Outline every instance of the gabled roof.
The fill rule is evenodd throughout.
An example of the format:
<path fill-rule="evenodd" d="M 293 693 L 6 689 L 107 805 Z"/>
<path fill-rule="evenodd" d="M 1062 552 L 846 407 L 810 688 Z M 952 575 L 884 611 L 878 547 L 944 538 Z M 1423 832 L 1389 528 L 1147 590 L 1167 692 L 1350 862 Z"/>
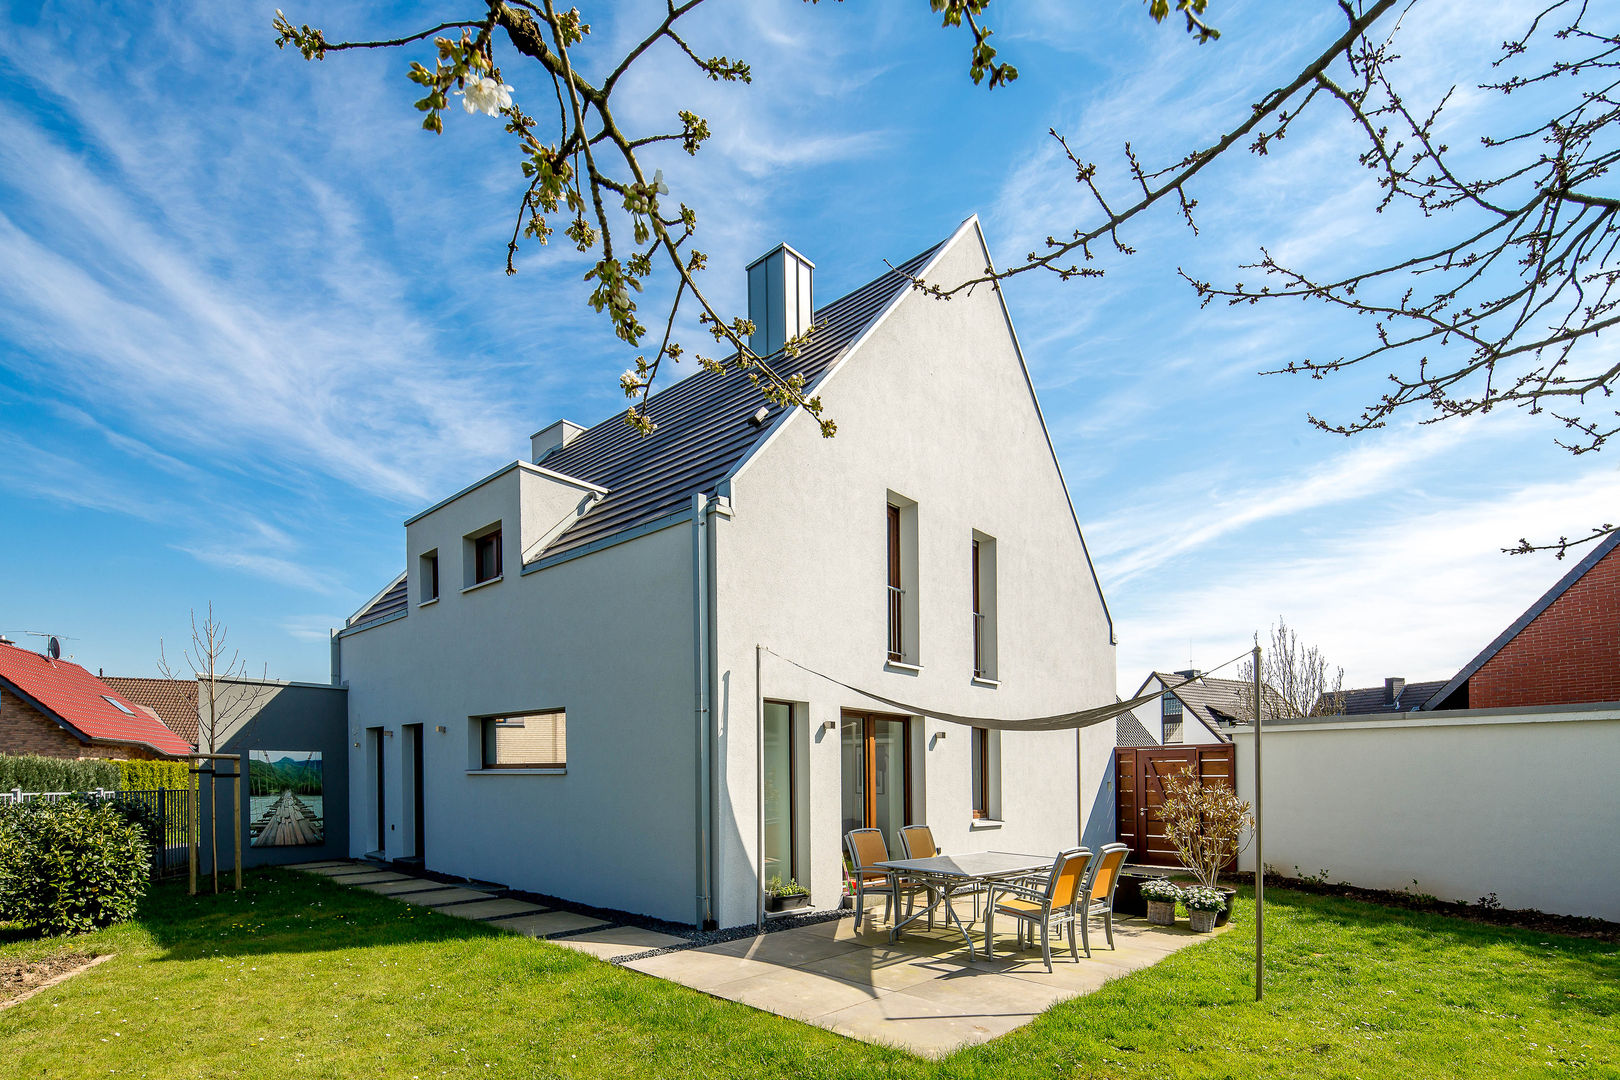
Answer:
<path fill-rule="evenodd" d="M 1605 537 L 1578 563 L 1465 666 L 1424 704 L 1423 710 L 1443 709 L 1446 700 L 1459 690 L 1471 677 L 1532 622 L 1563 595 L 1576 582 L 1600 562 L 1620 544 L 1620 532 L 1614 532 Z"/>
<path fill-rule="evenodd" d="M 1385 701 L 1386 690 L 1384 686 L 1354 689 L 1342 691 L 1343 703 L 1342 715 L 1365 715 L 1415 711 L 1423 707 L 1445 684 L 1445 679 L 1425 682 L 1409 682 L 1404 685 L 1395 703 L 1391 704 Z"/>
<path fill-rule="evenodd" d="M 84 742 L 97 741 L 142 746 L 163 754 L 185 755 L 193 749 L 186 740 L 164 725 L 152 712 L 76 664 L 8 645 L 0 645 L 0 686 L 17 694 Z"/>
<path fill-rule="evenodd" d="M 102 680 L 126 699 L 151 709 L 169 729 L 195 747 L 197 743 L 198 721 L 198 693 L 196 680 L 177 680 L 154 678 L 103 676 Z"/>
<path fill-rule="evenodd" d="M 1247 696 L 1252 692 L 1250 683 L 1244 680 L 1200 676 L 1182 686 L 1187 676 L 1168 672 L 1154 671 L 1143 683 L 1137 694 L 1156 678 L 1164 687 L 1175 687 L 1171 691 L 1194 717 L 1210 731 L 1223 740 L 1229 739 L 1227 728 L 1236 725 L 1247 725 L 1253 722 L 1252 709 L 1248 707 Z M 1268 716 L 1280 716 L 1284 710 L 1281 697 L 1274 688 L 1264 684 L 1262 693 L 1268 704 Z"/>
<path fill-rule="evenodd" d="M 713 494 L 720 482 L 769 435 L 784 411 L 772 405 L 764 425 L 751 420 L 766 403 L 745 372 L 729 367 L 720 375 L 702 369 L 649 397 L 644 411 L 657 427 L 651 435 L 640 435 L 618 412 L 543 457 L 544 468 L 608 489 L 609 494 L 552 542 L 536 561 L 543 563 L 687 510 L 695 493 Z M 920 273 L 943 245 L 943 241 L 842 297 L 815 310 L 815 334 L 797 359 L 781 359 L 773 365 L 783 375 L 803 374 L 807 389 L 813 388 L 872 324 L 908 290 L 912 275 Z M 403 576 L 347 621 L 351 627 L 408 609 Z"/>

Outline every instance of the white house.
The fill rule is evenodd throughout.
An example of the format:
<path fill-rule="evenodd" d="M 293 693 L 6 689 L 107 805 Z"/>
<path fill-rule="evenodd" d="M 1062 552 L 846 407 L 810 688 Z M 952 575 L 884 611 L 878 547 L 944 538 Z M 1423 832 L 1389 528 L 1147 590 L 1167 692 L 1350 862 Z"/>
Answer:
<path fill-rule="evenodd" d="M 1171 673 L 1155 671 L 1149 674 L 1132 698 L 1159 694 L 1158 706 L 1145 705 L 1134 710 L 1134 716 L 1153 745 L 1203 745 L 1230 742 L 1230 733 L 1236 726 L 1252 724 L 1252 691 L 1246 681 L 1207 676 L 1196 670 L 1191 669 Z M 1140 745 L 1142 740 L 1126 741 L 1121 726 L 1121 745 Z M 1268 685 L 1263 691 L 1268 701 L 1273 701 L 1275 691 Z M 1268 716 L 1277 710 L 1274 702 Z"/>
<path fill-rule="evenodd" d="M 352 854 L 423 860 L 430 869 L 682 922 L 738 925 L 756 920 L 763 879 L 797 877 L 820 909 L 840 904 L 844 831 L 926 821 L 945 850 L 1045 852 L 1111 840 L 1111 725 L 1053 732 L 987 732 L 930 719 L 929 711 L 1008 720 L 1112 703 L 1116 681 L 1112 627 L 1000 289 L 984 285 L 944 302 L 908 288 L 907 272 L 947 286 L 983 272 L 990 258 L 976 217 L 935 247 L 829 305 L 812 308 L 812 264 L 784 244 L 748 268 L 756 351 L 770 353 L 814 312 L 813 343 L 796 362 L 839 426 L 826 440 L 811 417 L 764 404 L 744 376 L 695 373 L 650 399 L 656 433 L 643 438 L 616 416 L 588 430 L 562 420 L 534 435 L 532 452 L 405 522 L 405 573 L 334 635 L 334 679 L 350 689 Z M 871 700 L 862 690 L 917 705 L 907 716 Z"/>

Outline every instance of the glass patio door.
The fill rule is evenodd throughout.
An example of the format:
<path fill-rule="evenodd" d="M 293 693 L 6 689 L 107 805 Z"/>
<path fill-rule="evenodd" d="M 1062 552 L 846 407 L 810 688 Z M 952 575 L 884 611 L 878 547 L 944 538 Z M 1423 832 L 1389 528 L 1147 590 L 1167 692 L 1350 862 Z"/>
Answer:
<path fill-rule="evenodd" d="M 891 856 L 900 858 L 899 829 L 908 823 L 910 795 L 908 752 L 908 718 L 846 712 L 841 719 L 842 796 L 843 832 L 865 827 L 878 828 L 883 832 Z"/>
<path fill-rule="evenodd" d="M 784 882 L 796 876 L 794 755 L 791 705 L 784 703 L 767 701 L 764 705 L 763 745 L 764 843 L 763 862 L 766 883 L 779 876 Z"/>

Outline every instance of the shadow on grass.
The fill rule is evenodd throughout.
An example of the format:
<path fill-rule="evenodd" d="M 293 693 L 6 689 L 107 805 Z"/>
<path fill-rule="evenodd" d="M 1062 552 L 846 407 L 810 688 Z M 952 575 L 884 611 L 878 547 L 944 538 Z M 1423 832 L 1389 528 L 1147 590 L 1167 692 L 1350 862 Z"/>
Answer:
<path fill-rule="evenodd" d="M 247 872 L 242 891 L 187 896 L 185 884 L 159 885 L 143 900 L 137 921 L 165 951 L 160 960 L 189 960 L 205 957 L 311 953 L 337 950 L 508 937 L 496 928 L 439 913 L 300 872 L 265 868 Z"/>

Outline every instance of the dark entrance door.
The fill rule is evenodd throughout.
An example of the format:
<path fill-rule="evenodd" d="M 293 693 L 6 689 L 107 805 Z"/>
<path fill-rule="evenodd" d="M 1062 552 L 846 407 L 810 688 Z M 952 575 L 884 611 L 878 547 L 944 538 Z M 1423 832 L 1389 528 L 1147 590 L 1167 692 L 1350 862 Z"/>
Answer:
<path fill-rule="evenodd" d="M 387 836 L 386 797 L 385 746 L 383 729 L 375 727 L 372 731 L 375 759 L 375 821 L 376 825 L 375 850 L 380 853 L 386 853 L 386 840 Z"/>
<path fill-rule="evenodd" d="M 1164 799 L 1164 785 L 1175 773 L 1192 768 L 1204 783 L 1234 784 L 1234 749 L 1229 743 L 1204 746 L 1117 748 L 1115 753 L 1117 802 L 1116 807 L 1116 840 L 1131 847 L 1130 861 L 1138 864 L 1168 866 L 1181 865 L 1179 856 L 1166 835 L 1161 810 Z"/>
<path fill-rule="evenodd" d="M 424 724 L 407 725 L 405 730 L 410 742 L 410 789 L 413 801 L 412 830 L 410 838 L 411 846 L 410 851 L 415 860 L 425 863 L 425 784 L 423 768 L 424 744 Z"/>

